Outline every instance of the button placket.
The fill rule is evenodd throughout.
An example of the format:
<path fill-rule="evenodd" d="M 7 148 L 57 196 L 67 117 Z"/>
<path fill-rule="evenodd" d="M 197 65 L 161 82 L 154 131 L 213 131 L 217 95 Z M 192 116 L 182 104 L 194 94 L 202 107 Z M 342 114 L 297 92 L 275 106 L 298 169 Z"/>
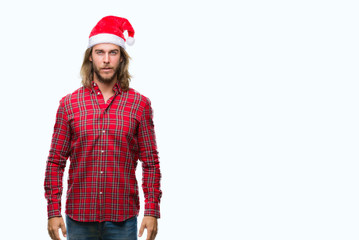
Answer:
<path fill-rule="evenodd" d="M 104 173 L 106 169 L 106 155 L 104 155 L 106 151 L 105 152 L 106 148 L 105 142 L 106 143 L 108 137 L 107 134 L 108 134 L 106 114 L 106 108 L 103 107 L 107 105 L 103 102 L 101 105 L 101 115 L 100 120 L 101 118 L 100 133 L 101 137 L 100 138 L 98 153 L 100 161 L 99 166 L 98 176 L 99 178 L 99 189 L 98 187 L 99 195 L 100 215 L 103 215 L 103 205 L 105 200 L 106 182 L 105 184 L 106 180 Z M 99 95 L 99 103 L 102 96 L 102 95 Z"/>

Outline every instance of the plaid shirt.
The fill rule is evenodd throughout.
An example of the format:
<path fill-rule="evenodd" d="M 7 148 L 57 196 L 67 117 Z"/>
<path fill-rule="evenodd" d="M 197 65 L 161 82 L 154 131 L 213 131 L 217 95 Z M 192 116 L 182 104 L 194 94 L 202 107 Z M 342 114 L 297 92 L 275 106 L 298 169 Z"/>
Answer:
<path fill-rule="evenodd" d="M 70 161 L 66 207 L 66 214 L 75 220 L 84 222 L 97 221 L 123 221 L 139 213 L 139 204 L 138 187 L 135 172 L 138 158 L 142 161 L 143 177 L 143 188 L 145 199 L 145 215 L 160 217 L 160 211 L 159 204 L 162 193 L 160 189 L 160 180 L 161 176 L 154 129 L 152 110 L 150 100 L 133 89 L 123 92 L 117 83 L 114 87 L 115 94 L 105 103 L 101 91 L 94 82 L 92 89 L 83 87 L 64 97 L 61 101 L 57 112 L 51 146 L 47 162 L 44 185 L 46 198 L 48 203 L 48 217 L 61 216 L 62 178 L 67 159 L 70 156 Z"/>

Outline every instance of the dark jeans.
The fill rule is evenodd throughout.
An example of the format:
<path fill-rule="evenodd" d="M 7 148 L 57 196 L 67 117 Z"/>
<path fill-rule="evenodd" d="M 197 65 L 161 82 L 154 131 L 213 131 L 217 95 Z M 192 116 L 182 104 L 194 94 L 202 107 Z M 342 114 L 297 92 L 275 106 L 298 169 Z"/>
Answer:
<path fill-rule="evenodd" d="M 72 219 L 66 215 L 67 240 L 137 240 L 137 216 L 135 216 L 122 222 L 79 222 Z"/>

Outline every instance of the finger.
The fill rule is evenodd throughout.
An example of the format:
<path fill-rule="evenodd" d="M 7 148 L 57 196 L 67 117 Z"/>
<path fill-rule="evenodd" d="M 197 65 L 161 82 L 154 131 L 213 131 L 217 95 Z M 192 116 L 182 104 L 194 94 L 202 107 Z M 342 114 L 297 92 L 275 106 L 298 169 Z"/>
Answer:
<path fill-rule="evenodd" d="M 66 237 L 67 232 L 66 227 L 64 222 L 62 221 L 61 225 L 60 225 L 63 236 Z"/>
<path fill-rule="evenodd" d="M 145 224 L 142 222 L 139 232 L 139 237 L 142 237 L 142 235 L 144 231 L 145 228 Z"/>
<path fill-rule="evenodd" d="M 50 226 L 49 223 L 47 227 L 48 233 L 51 239 L 53 239 L 53 235 L 51 229 L 50 231 Z"/>
<path fill-rule="evenodd" d="M 51 239 L 55 238 L 54 237 L 52 233 L 52 231 L 48 230 L 48 233 Z"/>
<path fill-rule="evenodd" d="M 155 229 L 152 233 L 152 238 L 150 239 L 154 240 L 156 238 L 157 232 Z"/>
<path fill-rule="evenodd" d="M 51 238 L 52 239 L 56 240 L 60 240 L 58 232 L 58 229 L 54 228 L 49 228 L 48 231 Z"/>
<path fill-rule="evenodd" d="M 146 240 L 152 240 L 153 238 L 153 229 L 151 228 L 147 228 L 147 236 Z"/>
<path fill-rule="evenodd" d="M 153 232 L 153 240 L 156 238 L 158 231 L 157 227 Z"/>
<path fill-rule="evenodd" d="M 52 231 L 53 237 L 54 240 L 61 240 L 59 236 L 59 232 L 57 228 L 56 230 L 54 230 Z"/>

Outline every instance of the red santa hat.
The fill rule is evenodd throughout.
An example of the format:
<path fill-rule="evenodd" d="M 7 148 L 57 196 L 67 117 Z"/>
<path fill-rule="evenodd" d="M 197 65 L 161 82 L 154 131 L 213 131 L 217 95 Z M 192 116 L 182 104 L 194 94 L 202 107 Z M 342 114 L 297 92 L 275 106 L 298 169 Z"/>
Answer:
<path fill-rule="evenodd" d="M 92 47 L 97 44 L 104 43 L 111 43 L 125 48 L 125 41 L 129 45 L 134 45 L 134 30 L 130 23 L 127 19 L 115 16 L 106 16 L 100 20 L 92 30 L 89 36 L 89 41 L 88 48 Z M 128 36 L 127 41 L 125 38 L 123 32 L 127 30 Z"/>

